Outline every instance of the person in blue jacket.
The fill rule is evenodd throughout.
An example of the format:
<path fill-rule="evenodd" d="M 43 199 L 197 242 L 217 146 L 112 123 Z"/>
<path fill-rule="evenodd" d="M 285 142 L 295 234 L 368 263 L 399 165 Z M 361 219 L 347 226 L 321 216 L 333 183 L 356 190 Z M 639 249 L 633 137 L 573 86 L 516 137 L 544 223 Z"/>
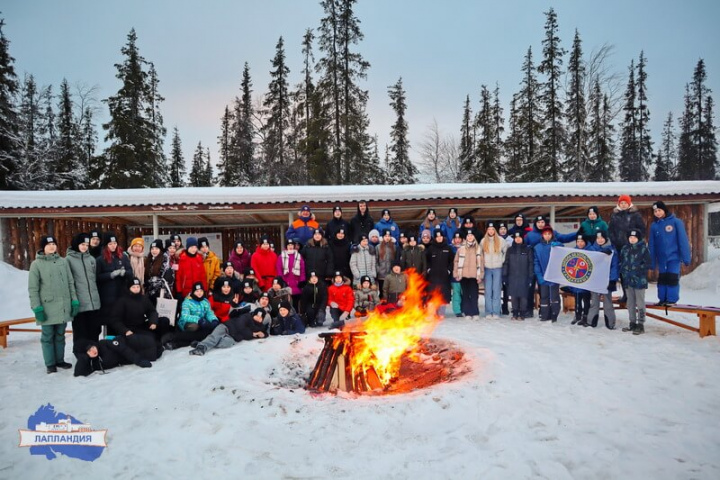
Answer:
<path fill-rule="evenodd" d="M 554 231 L 551 227 L 547 226 L 542 229 L 542 241 L 533 247 L 534 255 L 534 273 L 540 288 L 540 320 L 556 322 L 560 312 L 560 303 L 559 286 L 557 283 L 549 282 L 544 279 L 548 264 L 552 247 L 563 245 L 554 238 Z"/>
<path fill-rule="evenodd" d="M 600 295 L 603 295 L 603 305 L 606 327 L 611 330 L 615 328 L 616 317 L 612 300 L 612 292 L 617 291 L 617 281 L 620 273 L 619 264 L 619 255 L 612 243 L 610 242 L 608 233 L 601 230 L 597 232 L 595 243 L 589 245 L 586 249 L 588 251 L 595 251 L 604 253 L 608 255 L 612 255 L 611 265 L 609 274 L 608 291 L 603 294 L 595 292 L 591 292 L 590 307 L 588 314 L 592 328 L 596 327 L 598 322 L 600 302 Z"/>
<path fill-rule="evenodd" d="M 302 246 L 303 246 L 312 238 L 315 231 L 320 228 L 319 225 L 310 209 L 309 205 L 303 205 L 300 210 L 297 218 L 291 225 L 286 232 L 286 239 L 294 241 Z"/>
<path fill-rule="evenodd" d="M 655 219 L 651 227 L 651 232 L 649 240 L 649 247 L 652 263 L 652 270 L 659 269 L 657 285 L 659 305 L 671 305 L 678 302 L 680 289 L 679 283 L 681 262 L 687 266 L 691 261 L 691 247 L 686 232 L 683 221 L 671 214 L 664 202 L 658 201 L 653 204 L 653 212 Z"/>
<path fill-rule="evenodd" d="M 549 224 L 545 216 L 540 215 L 535 218 L 533 229 L 526 234 L 525 243 L 531 247 L 541 243 L 543 239 L 542 232 L 545 228 L 549 228 L 553 232 L 553 236 L 555 240 L 561 243 L 568 243 L 576 240 L 576 232 L 564 234 L 557 233 Z"/>
<path fill-rule="evenodd" d="M 444 236 L 447 240 L 450 245 L 455 236 L 455 232 L 459 230 L 462 224 L 461 220 L 458 216 L 458 212 L 457 208 L 453 207 L 449 209 L 448 215 L 445 220 L 441 223 L 441 227 Z"/>
<path fill-rule="evenodd" d="M 400 231 L 399 227 L 396 222 L 392 220 L 390 212 L 388 209 L 383 209 L 381 216 L 381 220 L 374 225 L 374 229 L 381 233 L 386 230 L 390 230 L 391 236 L 394 238 L 396 245 L 399 241 L 399 237 Z"/>
<path fill-rule="evenodd" d="M 282 301 L 279 306 L 278 311 L 278 316 L 272 319 L 270 330 L 271 335 L 292 335 L 298 333 L 300 334 L 305 333 L 305 326 L 299 315 L 292 310 L 292 307 L 288 301 Z"/>

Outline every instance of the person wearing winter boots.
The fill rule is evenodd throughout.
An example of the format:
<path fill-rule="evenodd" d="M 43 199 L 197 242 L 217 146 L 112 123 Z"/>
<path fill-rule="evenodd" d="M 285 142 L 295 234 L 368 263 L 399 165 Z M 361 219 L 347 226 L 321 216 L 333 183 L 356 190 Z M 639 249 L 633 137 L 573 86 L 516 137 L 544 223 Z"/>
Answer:
<path fill-rule="evenodd" d="M 500 237 L 506 242 L 508 248 L 513 245 L 513 239 L 509 236 L 508 231 L 507 223 L 503 221 L 498 221 L 498 227 L 497 232 Z M 509 295 L 507 292 L 507 285 L 504 280 L 502 284 L 501 299 L 501 315 L 508 315 L 510 312 L 508 307 L 509 303 Z"/>
<path fill-rule="evenodd" d="M 649 249 L 652 262 L 650 269 L 659 271 L 657 286 L 659 301 L 658 305 L 668 306 L 677 303 L 679 299 L 680 287 L 679 282 L 681 270 L 681 264 L 690 265 L 691 259 L 691 249 L 683 221 L 673 215 L 663 201 L 658 201 L 653 204 L 653 211 L 654 219 L 649 240 Z"/>
<path fill-rule="evenodd" d="M 328 304 L 330 307 L 330 314 L 333 320 L 330 328 L 342 328 L 349 316 L 354 306 L 354 295 L 348 278 L 342 276 L 341 272 L 336 271 L 333 280 L 333 284 L 328 287 Z"/>
<path fill-rule="evenodd" d="M 132 277 L 132 269 L 128 257 L 124 255 L 122 247 L 118 243 L 115 234 L 107 231 L 103 236 L 101 254 L 96 259 L 96 270 L 97 286 L 101 305 L 100 312 L 97 318 L 98 323 L 96 327 L 98 333 L 112 316 L 115 303 L 126 293 L 128 283 Z"/>
<path fill-rule="evenodd" d="M 595 242 L 596 236 L 598 231 L 608 232 L 608 225 L 601 217 L 598 208 L 595 206 L 590 206 L 587 211 L 587 218 L 582 223 L 580 227 L 580 233 L 584 238 L 586 244 L 590 244 Z"/>
<path fill-rule="evenodd" d="M 590 306 L 591 292 L 575 287 L 567 287 L 570 292 L 574 294 L 575 301 L 574 318 L 570 325 L 577 325 L 585 327 L 589 326 L 587 320 Z M 577 237 L 576 244 L 576 249 L 585 250 L 587 247 L 587 243 L 584 236 L 581 232 Z"/>
<path fill-rule="evenodd" d="M 389 231 L 396 245 L 399 239 L 400 230 L 396 222 L 392 220 L 390 212 L 388 209 L 383 209 L 381 215 L 381 220 L 375 224 L 374 228 L 380 232 L 384 235 L 385 230 Z"/>
<path fill-rule="evenodd" d="M 190 345 L 193 347 L 189 352 L 190 355 L 203 356 L 210 350 L 214 348 L 228 348 L 243 340 L 247 341 L 260 338 L 265 338 L 268 336 L 267 327 L 263 322 L 264 312 L 261 308 L 231 318 L 226 322 L 216 326 L 210 334 L 201 341 L 195 341 Z"/>
<path fill-rule="evenodd" d="M 609 276 L 608 291 L 603 294 L 603 307 L 606 327 L 611 330 L 615 328 L 616 320 L 616 316 L 612 299 L 612 292 L 616 291 L 620 271 L 619 262 L 619 256 L 613 245 L 609 242 L 608 235 L 600 230 L 597 234 L 595 243 L 587 247 L 587 251 L 598 251 L 612 256 L 610 271 Z M 596 327 L 599 319 L 600 297 L 602 295 L 596 292 L 591 292 L 590 307 L 588 314 L 588 318 L 592 327 Z"/>
<path fill-rule="evenodd" d="M 496 230 L 496 222 L 492 221 L 487 223 L 485 235 L 480 243 L 484 265 L 484 281 L 485 313 L 487 319 L 500 319 L 502 299 L 502 270 L 507 248 L 507 243 L 498 234 Z"/>
<path fill-rule="evenodd" d="M 309 205 L 303 205 L 298 213 L 298 217 L 290 226 L 286 232 L 286 240 L 293 240 L 298 247 L 299 251 L 312 237 L 314 232 L 320 228 L 319 224 L 315 219 L 314 215 L 311 211 Z"/>
<path fill-rule="evenodd" d="M 278 310 L 278 316 L 272 319 L 270 331 L 271 335 L 292 335 L 305 333 L 305 326 L 300 317 L 292 308 L 289 302 L 285 301 L 280 303 Z"/>
<path fill-rule="evenodd" d="M 311 327 L 322 327 L 325 321 L 328 296 L 327 288 L 323 282 L 315 271 L 311 271 L 308 281 L 302 290 L 301 307 L 303 314 L 305 325 Z"/>
<path fill-rule="evenodd" d="M 82 339 L 97 340 L 101 332 L 98 319 L 99 311 L 101 304 L 96 279 L 96 261 L 89 251 L 90 235 L 85 233 L 79 233 L 73 239 L 71 244 L 66 253 L 66 260 L 70 268 L 78 300 L 80 302 L 79 313 L 74 317 L 72 325 L 73 337 L 73 344 Z"/>
<path fill-rule="evenodd" d="M 545 226 L 542 231 L 542 241 L 534 246 L 534 273 L 540 288 L 540 321 L 549 321 L 556 322 L 560 312 L 560 304 L 559 285 L 552 282 L 546 281 L 544 277 L 546 272 L 552 247 L 559 246 L 563 244 L 555 240 L 554 231 L 550 226 Z"/>
<path fill-rule="evenodd" d="M 64 361 L 65 339 L 65 332 L 66 326 L 80 310 L 80 303 L 77 296 L 71 270 L 66 260 L 57 253 L 57 240 L 53 235 L 42 236 L 40 244 L 41 250 L 37 252 L 35 260 L 31 264 L 28 279 L 28 291 L 30 302 L 30 306 L 34 314 L 37 324 L 41 326 L 41 335 L 40 339 L 45 366 L 48 374 L 57 372 L 57 368 L 67 369 L 73 366 L 69 363 Z"/>
<path fill-rule="evenodd" d="M 292 294 L 292 300 L 293 308 L 297 310 L 301 292 L 301 282 L 304 284 L 306 278 L 305 269 L 305 261 L 296 249 L 297 243 L 292 239 L 288 239 L 286 246 L 286 250 L 281 253 L 276 262 L 276 274 L 282 278 L 291 290 Z"/>
<path fill-rule="evenodd" d="M 522 230 L 516 230 L 513 239 L 513 245 L 507 250 L 503 267 L 503 281 L 507 286 L 507 290 L 511 300 L 511 304 L 512 320 L 524 320 L 524 315 L 527 311 L 528 295 L 528 287 L 533 284 L 534 270 L 534 253 L 533 249 L 524 243 L 524 234 Z"/>
<path fill-rule="evenodd" d="M 651 255 L 646 243 L 642 240 L 640 232 L 631 230 L 628 235 L 628 244 L 624 246 L 620 254 L 621 275 L 626 283 L 627 291 L 627 306 L 630 322 L 628 327 L 621 329 L 626 332 L 630 331 L 637 335 L 644 333 L 645 309 L 645 293 L 648 286 L 647 273 L 652 265 Z"/>
<path fill-rule="evenodd" d="M 372 284 L 369 276 L 363 276 L 359 286 L 354 293 L 354 299 L 355 317 L 366 317 L 380 302 L 377 286 L 373 285 Z"/>
<path fill-rule="evenodd" d="M 342 217 L 342 208 L 338 205 L 333 208 L 333 217 L 327 224 L 325 230 L 325 235 L 329 242 L 336 238 L 337 232 L 342 229 L 346 235 L 350 230 L 350 223 Z"/>
<path fill-rule="evenodd" d="M 434 229 L 434 240 L 426 250 L 427 265 L 426 278 L 428 282 L 428 295 L 437 292 L 441 295 L 443 303 L 438 310 L 438 315 L 444 317 L 445 305 L 451 301 L 451 292 L 450 279 L 453 273 L 453 268 L 454 256 L 450 247 L 445 240 L 441 228 Z"/>
<path fill-rule="evenodd" d="M 484 275 L 484 270 L 483 251 L 476 239 L 474 229 L 470 229 L 465 232 L 465 239 L 454 256 L 453 273 L 454 278 L 460 283 L 462 293 L 461 306 L 461 310 L 467 320 L 479 320 L 479 307 L 478 303 L 479 293 L 479 282 L 483 281 Z"/>
<path fill-rule="evenodd" d="M 267 292 L 271 287 L 274 279 L 277 274 L 276 271 L 277 255 L 270 247 L 270 240 L 267 235 L 263 235 L 260 240 L 260 243 L 251 258 L 251 268 L 255 271 L 259 287 L 262 292 Z"/>

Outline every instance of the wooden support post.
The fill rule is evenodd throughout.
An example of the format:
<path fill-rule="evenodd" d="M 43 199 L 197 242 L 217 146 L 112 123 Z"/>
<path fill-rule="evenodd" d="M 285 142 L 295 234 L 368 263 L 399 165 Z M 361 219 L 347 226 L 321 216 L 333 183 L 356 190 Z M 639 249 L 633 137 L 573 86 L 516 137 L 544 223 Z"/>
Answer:
<path fill-rule="evenodd" d="M 700 337 L 703 337 L 711 335 L 714 336 L 716 335 L 716 315 L 711 313 L 704 312 L 698 314 L 699 318 L 699 333 Z"/>

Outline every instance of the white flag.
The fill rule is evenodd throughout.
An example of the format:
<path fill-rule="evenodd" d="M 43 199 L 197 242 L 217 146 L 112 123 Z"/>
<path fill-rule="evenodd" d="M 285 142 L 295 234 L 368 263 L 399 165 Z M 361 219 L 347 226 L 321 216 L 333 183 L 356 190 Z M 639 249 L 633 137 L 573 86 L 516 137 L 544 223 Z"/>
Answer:
<path fill-rule="evenodd" d="M 550 256 L 544 279 L 550 282 L 603 294 L 607 293 L 612 256 L 601 252 L 562 247 L 552 247 Z"/>

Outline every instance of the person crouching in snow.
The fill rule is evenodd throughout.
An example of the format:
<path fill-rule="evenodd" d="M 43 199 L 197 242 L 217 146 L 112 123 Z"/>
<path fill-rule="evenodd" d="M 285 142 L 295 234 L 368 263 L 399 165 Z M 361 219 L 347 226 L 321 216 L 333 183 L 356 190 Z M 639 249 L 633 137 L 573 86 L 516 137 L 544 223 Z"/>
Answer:
<path fill-rule="evenodd" d="M 546 273 L 552 247 L 557 246 L 562 246 L 562 244 L 554 239 L 554 232 L 551 227 L 547 226 L 542 229 L 542 241 L 534 246 L 534 272 L 540 287 L 540 320 L 556 322 L 560 312 L 560 304 L 559 285 L 555 283 L 546 281 L 544 277 Z"/>
<path fill-rule="evenodd" d="M 305 333 L 305 326 L 298 314 L 293 311 L 291 305 L 287 300 L 280 303 L 278 310 L 278 316 L 273 319 L 271 325 L 271 335 L 292 335 L 298 333 L 300 334 Z"/>
<path fill-rule="evenodd" d="M 190 355 L 202 356 L 210 350 L 214 348 L 228 348 L 243 340 L 250 340 L 267 337 L 267 327 L 263 322 L 263 318 L 265 314 L 264 310 L 258 307 L 254 310 L 235 317 L 231 318 L 226 322 L 215 327 L 211 333 L 203 340 L 195 342 L 191 345 L 193 349 L 189 351 Z"/>
<path fill-rule="evenodd" d="M 619 256 L 613 245 L 610 242 L 606 233 L 602 231 L 598 231 L 595 243 L 587 247 L 587 251 L 598 251 L 612 256 L 609 278 L 608 291 L 603 294 L 603 305 L 606 327 L 611 330 L 615 328 L 616 316 L 612 299 L 612 292 L 616 291 L 617 287 L 617 281 L 619 277 Z M 595 292 L 591 292 L 590 307 L 588 317 L 593 328 L 597 326 L 599 316 L 600 300 L 600 294 Z"/>
<path fill-rule="evenodd" d="M 311 271 L 308 282 L 303 288 L 302 292 L 301 305 L 306 326 L 315 327 L 321 327 L 324 323 L 326 315 L 327 297 L 328 299 L 327 288 L 315 271 Z"/>
<path fill-rule="evenodd" d="M 223 323 L 229 319 L 231 310 L 238 307 L 239 294 L 233 292 L 233 288 L 230 280 L 226 278 L 222 280 L 218 286 L 214 291 L 212 296 L 210 297 L 211 307 L 216 317 Z"/>
<path fill-rule="evenodd" d="M 219 320 L 214 313 L 208 300 L 205 296 L 204 288 L 202 282 L 196 282 L 192 288 L 192 292 L 188 295 L 183 303 L 180 317 L 178 325 L 181 331 L 194 332 L 202 331 L 209 332 L 219 324 Z"/>
<path fill-rule="evenodd" d="M 619 262 L 621 266 L 620 272 L 626 285 L 627 300 L 626 304 L 630 320 L 629 327 L 623 328 L 625 332 L 629 331 L 637 335 L 644 333 L 645 308 L 645 293 L 648 286 L 647 273 L 651 266 L 652 262 L 649 250 L 646 244 L 642 239 L 640 232 L 633 230 L 628 233 L 628 243 L 622 249 Z"/>
<path fill-rule="evenodd" d="M 363 317 L 367 316 L 369 312 L 373 311 L 380 302 L 377 287 L 373 285 L 369 276 L 362 276 L 360 283 L 359 288 L 354 291 L 354 299 L 355 317 Z"/>
<path fill-rule="evenodd" d="M 329 328 L 341 328 L 345 325 L 345 321 L 349 317 L 354 305 L 354 295 L 348 278 L 342 276 L 342 272 L 336 271 L 333 279 L 333 283 L 328 289 L 328 303 L 330 307 L 330 312 L 333 322 Z"/>
<path fill-rule="evenodd" d="M 73 376 L 88 376 L 98 370 L 103 373 L 107 370 L 122 365 L 134 364 L 142 368 L 151 368 L 153 363 L 147 358 L 155 358 L 156 347 L 153 339 L 148 336 L 134 335 L 130 337 L 119 336 L 111 340 L 102 340 L 98 342 L 89 340 L 81 340 L 74 347 L 74 353 L 77 360 Z"/>
<path fill-rule="evenodd" d="M 688 266 L 691 262 L 691 249 L 685 229 L 683 221 L 671 214 L 664 202 L 658 201 L 653 204 L 654 221 L 651 227 L 651 232 L 649 240 L 649 249 L 652 261 L 651 270 L 659 269 L 657 285 L 659 304 L 665 306 L 674 304 L 678 302 L 680 288 L 679 283 L 681 262 Z"/>
<path fill-rule="evenodd" d="M 28 290 L 31 308 L 35 316 L 37 324 L 41 326 L 41 345 L 46 370 L 48 374 L 57 372 L 57 368 L 69 369 L 73 366 L 69 363 L 64 361 L 65 339 L 65 331 L 67 322 L 72 321 L 73 317 L 79 313 L 80 308 L 71 271 L 67 261 L 57 253 L 57 242 L 54 236 L 44 236 L 41 240 L 41 247 L 30 267 L 28 279 Z"/>

